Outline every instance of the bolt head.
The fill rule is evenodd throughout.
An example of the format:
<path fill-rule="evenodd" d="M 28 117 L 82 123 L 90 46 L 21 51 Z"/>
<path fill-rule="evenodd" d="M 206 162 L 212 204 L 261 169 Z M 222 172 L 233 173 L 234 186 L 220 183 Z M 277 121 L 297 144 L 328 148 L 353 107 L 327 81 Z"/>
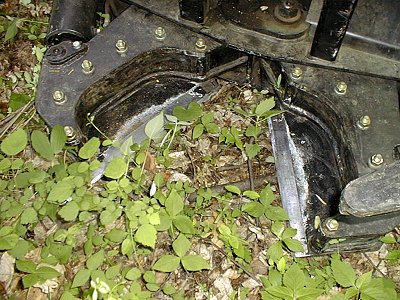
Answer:
<path fill-rule="evenodd" d="M 382 154 L 377 153 L 377 154 L 372 155 L 370 158 L 370 159 L 369 163 L 371 167 L 379 167 L 384 163 L 384 159 Z"/>
<path fill-rule="evenodd" d="M 154 34 L 156 38 L 156 39 L 161 40 L 165 39 L 166 35 L 166 32 L 164 28 L 160 26 L 155 29 Z"/>
<path fill-rule="evenodd" d="M 331 218 L 326 221 L 325 226 L 328 229 L 326 230 L 333 231 L 337 231 L 339 227 L 339 222 L 335 219 Z"/>
<path fill-rule="evenodd" d="M 335 92 L 338 94 L 342 95 L 346 93 L 347 89 L 347 84 L 345 82 L 341 81 L 339 82 L 338 82 L 335 88 Z"/>
<path fill-rule="evenodd" d="M 74 138 L 75 137 L 75 133 L 74 129 L 70 126 L 64 126 L 64 131 L 69 141 L 70 138 Z"/>
<path fill-rule="evenodd" d="M 202 38 L 198 38 L 196 41 L 195 45 L 197 50 L 204 51 L 207 47 L 205 40 Z"/>
<path fill-rule="evenodd" d="M 127 48 L 127 44 L 126 41 L 119 39 L 121 40 L 117 40 L 115 47 L 116 47 L 118 53 L 122 53 L 126 52 L 128 47 Z"/>
<path fill-rule="evenodd" d="M 92 62 L 89 60 L 84 60 L 81 65 L 82 69 L 85 74 L 89 74 L 93 72 L 94 71 L 94 67 Z"/>
<path fill-rule="evenodd" d="M 300 67 L 296 67 L 292 69 L 291 76 L 294 79 L 300 79 L 303 73 L 302 69 Z"/>
<path fill-rule="evenodd" d="M 74 41 L 72 44 L 73 48 L 77 50 L 81 48 L 82 44 L 81 41 Z"/>
<path fill-rule="evenodd" d="M 55 90 L 53 93 L 53 99 L 56 104 L 61 104 L 65 102 L 65 96 L 63 91 L 59 90 Z"/>
<path fill-rule="evenodd" d="M 371 120 L 369 116 L 367 115 L 365 115 L 360 117 L 357 124 L 360 129 L 365 129 L 369 128 L 371 124 Z"/>

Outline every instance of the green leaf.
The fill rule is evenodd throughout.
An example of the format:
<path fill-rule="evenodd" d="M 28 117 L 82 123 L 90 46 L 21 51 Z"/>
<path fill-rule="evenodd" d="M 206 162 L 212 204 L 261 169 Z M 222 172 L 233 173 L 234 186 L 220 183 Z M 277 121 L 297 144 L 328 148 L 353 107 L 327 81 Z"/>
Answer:
<path fill-rule="evenodd" d="M 259 198 L 260 196 L 257 192 L 249 190 L 247 190 L 243 192 L 243 196 L 244 196 L 253 200 L 255 200 Z"/>
<path fill-rule="evenodd" d="M 34 223 L 38 220 L 37 215 L 37 214 L 36 210 L 32 207 L 29 207 L 25 209 L 21 215 L 21 219 L 20 220 L 21 224 L 30 224 Z"/>
<path fill-rule="evenodd" d="M 273 96 L 272 96 L 260 102 L 256 107 L 256 108 L 255 112 L 258 117 L 262 117 L 263 116 L 275 106 L 275 100 Z"/>
<path fill-rule="evenodd" d="M 86 265 L 88 269 L 92 271 L 97 269 L 103 264 L 104 258 L 104 250 L 102 249 L 96 253 L 87 259 L 89 260 L 86 261 Z"/>
<path fill-rule="evenodd" d="M 372 277 L 372 271 L 368 272 L 363 274 L 356 280 L 355 285 L 358 289 L 362 289 L 364 287 L 368 287 L 369 283 L 370 284 Z"/>
<path fill-rule="evenodd" d="M 132 254 L 133 252 L 133 248 L 134 246 L 132 240 L 129 238 L 128 238 L 124 240 L 121 245 L 121 253 L 124 255 L 128 255 L 128 256 Z"/>
<path fill-rule="evenodd" d="M 22 281 L 24 288 L 27 288 L 31 287 L 37 283 L 41 282 L 42 280 L 42 278 L 36 274 L 28 274 L 22 278 Z"/>
<path fill-rule="evenodd" d="M 89 159 L 93 157 L 97 152 L 100 146 L 100 142 L 99 138 L 95 137 L 92 137 L 89 141 L 84 144 L 79 150 L 78 154 L 80 158 L 85 159 Z"/>
<path fill-rule="evenodd" d="M 283 284 L 287 287 L 294 291 L 296 291 L 304 287 L 305 283 L 305 276 L 303 272 L 299 267 L 297 264 L 293 264 L 285 273 L 283 277 Z"/>
<path fill-rule="evenodd" d="M 180 263 L 180 258 L 174 255 L 164 255 L 160 257 L 154 265 L 153 268 L 155 270 L 163 272 L 172 272 L 178 268 Z"/>
<path fill-rule="evenodd" d="M 130 269 L 125 275 L 125 278 L 131 281 L 137 280 L 138 279 L 142 276 L 142 271 L 141 273 L 140 269 L 136 268 L 134 268 Z"/>
<path fill-rule="evenodd" d="M 226 185 L 225 188 L 228 192 L 230 192 L 234 194 L 241 195 L 241 191 L 237 186 L 233 185 Z"/>
<path fill-rule="evenodd" d="M 72 293 L 68 291 L 64 291 L 62 295 L 61 296 L 60 300 L 76 300 L 77 298 L 76 299 Z"/>
<path fill-rule="evenodd" d="M 11 109 L 11 110 L 15 112 L 17 110 L 22 107 L 26 104 L 31 100 L 31 96 L 23 94 L 14 93 L 12 92 L 10 97 L 9 106 Z"/>
<path fill-rule="evenodd" d="M 194 127 L 192 135 L 193 140 L 194 139 L 196 139 L 200 137 L 203 133 L 205 128 L 203 124 L 198 124 Z"/>
<path fill-rule="evenodd" d="M 191 246 L 191 244 L 189 240 L 187 239 L 185 235 L 181 233 L 173 243 L 172 246 L 175 252 L 179 257 L 183 257 L 189 250 Z"/>
<path fill-rule="evenodd" d="M 288 288 L 283 286 L 274 286 L 266 289 L 266 293 L 267 292 L 271 295 L 277 297 L 281 299 L 294 299 L 292 291 Z M 264 298 L 267 299 L 269 298 Z M 269 299 L 271 299 L 270 297 Z"/>
<path fill-rule="evenodd" d="M 247 137 L 252 137 L 257 138 L 260 133 L 261 133 L 261 129 L 258 127 L 253 125 L 249 125 L 246 129 L 245 134 Z"/>
<path fill-rule="evenodd" d="M 104 236 L 104 237 L 112 242 L 116 243 L 120 243 L 123 241 L 127 234 L 126 231 L 119 229 L 114 228 Z"/>
<path fill-rule="evenodd" d="M 145 127 L 145 133 L 150 140 L 153 139 L 158 136 L 163 129 L 164 123 L 164 115 L 162 111 L 161 112 L 147 123 Z"/>
<path fill-rule="evenodd" d="M 397 243 L 396 239 L 392 234 L 388 234 L 385 236 L 380 238 L 380 241 L 386 244 L 393 244 Z"/>
<path fill-rule="evenodd" d="M 297 233 L 297 230 L 293 228 L 289 227 L 285 229 L 282 235 L 282 239 L 286 239 L 294 237 Z"/>
<path fill-rule="evenodd" d="M 8 234 L 10 235 L 0 237 L 0 250 L 9 250 L 14 248 L 17 243 L 19 239 L 19 236 L 16 234 Z"/>
<path fill-rule="evenodd" d="M 188 255 L 186 256 L 185 256 L 181 259 L 182 265 L 187 271 L 198 271 L 204 269 L 210 269 L 209 263 L 202 257 L 198 255 Z"/>
<path fill-rule="evenodd" d="M 54 126 L 51 132 L 50 139 L 51 148 L 54 155 L 60 152 L 61 152 L 64 147 L 67 140 L 67 138 L 64 129 L 61 125 L 57 125 L 55 126 Z"/>
<path fill-rule="evenodd" d="M 75 276 L 73 280 L 71 288 L 81 287 L 87 283 L 90 277 L 90 270 L 86 269 L 80 269 Z"/>
<path fill-rule="evenodd" d="M 64 180 L 55 184 L 51 190 L 47 198 L 47 201 L 55 203 L 60 203 L 66 200 L 71 197 L 73 192 L 74 188 L 72 184 L 69 180 Z"/>
<path fill-rule="evenodd" d="M 361 299 L 374 299 L 378 300 L 382 299 L 389 300 L 394 300 L 398 299 L 395 289 L 381 288 L 372 287 L 368 287 L 364 289 L 363 289 L 361 293 L 362 296 Z"/>
<path fill-rule="evenodd" d="M 116 266 L 112 266 L 108 268 L 105 275 L 107 279 L 112 279 L 118 275 L 120 274 L 120 265 L 114 265 Z"/>
<path fill-rule="evenodd" d="M 32 243 L 25 240 L 20 239 L 14 247 L 13 249 L 8 251 L 8 253 L 17 259 L 23 259 L 27 253 L 35 248 Z"/>
<path fill-rule="evenodd" d="M 182 197 L 179 194 L 175 189 L 172 189 L 168 197 L 165 201 L 165 207 L 168 214 L 172 217 L 176 216 L 177 215 L 183 210 L 184 204 Z"/>
<path fill-rule="evenodd" d="M 280 241 L 277 242 L 271 245 L 269 249 L 267 250 L 267 254 L 274 262 L 278 262 L 281 257 L 282 257 L 283 253 L 282 245 Z"/>
<path fill-rule="evenodd" d="M 282 207 L 274 206 L 270 206 L 265 209 L 265 216 L 269 219 L 275 221 L 283 221 L 288 220 L 288 216 L 286 212 Z"/>
<path fill-rule="evenodd" d="M 187 234 L 192 234 L 194 233 L 194 229 L 192 220 L 187 216 L 183 215 L 179 215 L 173 218 L 173 225 L 181 232 Z"/>
<path fill-rule="evenodd" d="M 247 155 L 249 159 L 253 159 L 261 150 L 261 147 L 257 144 L 246 144 L 245 149 L 246 155 Z"/>
<path fill-rule="evenodd" d="M 2 151 L 6 154 L 10 156 L 13 156 L 24 150 L 27 144 L 27 134 L 21 127 L 14 132 L 7 136 L 3 141 L 0 147 Z"/>
<path fill-rule="evenodd" d="M 14 38 L 17 34 L 18 30 L 17 23 L 19 20 L 18 18 L 14 18 L 12 22 L 8 25 L 6 33 L 4 38 L 4 42 L 6 42 Z"/>
<path fill-rule="evenodd" d="M 52 267 L 44 266 L 42 266 L 37 269 L 34 274 L 40 277 L 44 281 L 48 279 L 52 279 L 61 275 L 57 270 Z"/>
<path fill-rule="evenodd" d="M 17 260 L 16 263 L 16 268 L 20 271 L 26 273 L 34 273 L 36 270 L 37 266 L 34 262 L 27 260 Z"/>
<path fill-rule="evenodd" d="M 256 201 L 255 201 L 244 204 L 242 207 L 242 210 L 252 216 L 257 218 L 262 216 L 264 214 L 265 210 L 264 206 L 260 203 Z"/>
<path fill-rule="evenodd" d="M 72 202 L 69 202 L 59 210 L 59 215 L 66 221 L 71 221 L 75 220 L 79 213 L 79 205 L 74 201 L 70 201 Z"/>
<path fill-rule="evenodd" d="M 46 134 L 41 131 L 37 130 L 34 130 L 31 135 L 32 146 L 37 153 L 43 158 L 51 162 L 54 158 L 53 152 L 48 138 Z"/>
<path fill-rule="evenodd" d="M 280 240 L 285 229 L 284 223 L 283 222 L 275 221 L 277 222 L 273 222 L 273 224 L 271 226 L 271 232 L 275 235 L 276 235 Z"/>
<path fill-rule="evenodd" d="M 320 289 L 303 287 L 303 288 L 300 289 L 296 291 L 296 295 L 298 300 L 313 300 L 318 298 L 324 291 L 325 290 Z"/>
<path fill-rule="evenodd" d="M 204 124 L 212 123 L 214 120 L 214 113 L 212 112 L 208 112 L 204 114 L 201 118 L 201 122 Z"/>
<path fill-rule="evenodd" d="M 350 265 L 343 262 L 338 259 L 333 259 L 331 263 L 331 266 L 333 273 L 334 278 L 338 284 L 339 284 L 343 287 L 350 287 L 355 285 L 356 277 L 355 273 L 353 269 Z"/>
<path fill-rule="evenodd" d="M 196 102 L 191 102 L 186 110 L 184 107 L 180 106 L 176 106 L 173 110 L 173 115 L 179 119 L 181 121 L 188 121 L 188 122 L 196 120 L 200 117 L 203 111 L 201 105 Z"/>
<path fill-rule="evenodd" d="M 289 239 L 284 239 L 283 242 L 290 251 L 297 252 L 303 252 L 304 250 L 303 244 L 299 241 L 295 239 L 287 238 Z"/>
<path fill-rule="evenodd" d="M 207 123 L 206 125 L 205 123 L 205 128 L 208 133 L 213 134 L 218 134 L 220 131 L 220 127 L 215 123 Z"/>
<path fill-rule="evenodd" d="M 104 172 L 104 175 L 109 178 L 114 179 L 118 179 L 124 175 L 127 169 L 127 162 L 123 159 L 120 157 L 116 157 L 108 164 Z"/>
<path fill-rule="evenodd" d="M 157 237 L 157 232 L 153 225 L 149 224 L 144 224 L 139 227 L 135 234 L 135 240 L 143 245 L 153 248 L 155 247 L 155 245 Z"/>

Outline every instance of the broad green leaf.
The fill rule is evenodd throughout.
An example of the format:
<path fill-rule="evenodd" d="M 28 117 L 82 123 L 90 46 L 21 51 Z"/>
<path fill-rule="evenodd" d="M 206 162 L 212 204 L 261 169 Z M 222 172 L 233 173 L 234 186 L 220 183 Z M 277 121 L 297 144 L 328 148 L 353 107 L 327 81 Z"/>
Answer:
<path fill-rule="evenodd" d="M 182 266 L 188 271 L 198 271 L 204 269 L 210 269 L 209 263 L 202 257 L 198 255 L 188 255 L 181 258 Z"/>
<path fill-rule="evenodd" d="M 19 236 L 16 234 L 8 234 L 10 235 L 0 237 L 0 251 L 3 250 L 9 250 L 14 248 L 17 243 L 19 239 Z"/>
<path fill-rule="evenodd" d="M 252 137 L 257 138 L 260 133 L 261 133 L 261 129 L 258 127 L 253 125 L 249 125 L 246 129 L 245 134 L 247 137 Z"/>
<path fill-rule="evenodd" d="M 153 139 L 159 135 L 159 133 L 163 131 L 164 123 L 164 115 L 162 111 L 161 112 L 147 123 L 145 127 L 145 133 L 150 140 Z"/>
<path fill-rule="evenodd" d="M 184 107 L 180 106 L 176 106 L 173 110 L 173 115 L 178 118 L 179 121 L 188 121 L 188 122 L 196 120 L 200 117 L 203 111 L 201 105 L 196 102 L 191 102 L 186 109 Z"/>
<path fill-rule="evenodd" d="M 214 120 L 214 113 L 212 112 L 208 112 L 204 114 L 201 118 L 201 122 L 204 124 L 212 123 Z"/>
<path fill-rule="evenodd" d="M 198 138 L 203 134 L 204 130 L 205 129 L 203 124 L 198 124 L 194 127 L 193 131 L 192 136 L 193 139 L 197 139 Z"/>
<path fill-rule="evenodd" d="M 157 237 L 157 232 L 153 225 L 149 224 L 145 224 L 140 226 L 136 232 L 134 237 L 136 241 L 143 245 L 153 248 L 155 247 L 155 245 Z"/>
<path fill-rule="evenodd" d="M 86 265 L 88 269 L 92 271 L 97 269 L 103 264 L 104 258 L 104 250 L 102 249 L 96 253 L 87 259 L 89 260 L 86 261 Z"/>
<path fill-rule="evenodd" d="M 247 144 L 245 145 L 245 149 L 246 155 L 247 155 L 249 159 L 253 159 L 254 157 L 258 155 L 258 154 L 261 150 L 261 147 L 257 144 Z"/>
<path fill-rule="evenodd" d="M 64 291 L 60 298 L 60 300 L 76 300 L 77 298 L 76 299 L 72 293 L 68 291 Z"/>
<path fill-rule="evenodd" d="M 35 248 L 32 243 L 25 240 L 20 239 L 16 244 L 13 249 L 9 250 L 8 253 L 18 260 L 23 259 L 27 253 Z"/>
<path fill-rule="evenodd" d="M 66 200 L 71 197 L 73 192 L 74 188 L 71 182 L 67 180 L 63 180 L 55 184 L 51 190 L 47 198 L 47 201 L 54 203 L 60 203 Z"/>
<path fill-rule="evenodd" d="M 32 207 L 29 207 L 25 209 L 21 215 L 21 219 L 20 220 L 21 224 L 30 224 L 35 223 L 38 219 L 36 210 Z"/>
<path fill-rule="evenodd" d="M 136 268 L 134 268 L 130 269 L 125 275 L 125 278 L 131 281 L 137 280 L 138 279 L 142 276 L 142 271 L 141 273 L 140 269 Z"/>
<path fill-rule="evenodd" d="M 303 287 L 303 288 L 300 289 L 296 291 L 296 295 L 298 300 L 314 300 L 318 298 L 324 291 L 325 290 L 320 289 Z"/>
<path fill-rule="evenodd" d="M 368 287 L 371 281 L 372 277 L 372 271 L 365 273 L 360 276 L 356 281 L 355 285 L 358 289 L 362 289 L 364 287 Z"/>
<path fill-rule="evenodd" d="M 389 234 L 385 235 L 386 236 L 380 238 L 380 241 L 386 244 L 393 244 L 397 243 L 397 241 L 395 237 L 391 234 Z"/>
<path fill-rule="evenodd" d="M 191 246 L 191 244 L 189 240 L 187 239 L 185 235 L 181 233 L 173 243 L 172 246 L 175 252 L 178 256 L 182 258 L 189 250 Z"/>
<path fill-rule="evenodd" d="M 297 233 L 297 230 L 293 228 L 289 227 L 285 229 L 282 235 L 282 239 L 286 239 L 294 237 Z"/>
<path fill-rule="evenodd" d="M 7 136 L 3 141 L 0 146 L 1 150 L 6 154 L 10 156 L 13 156 L 24 150 L 27 144 L 27 134 L 21 127 L 14 132 Z"/>
<path fill-rule="evenodd" d="M 279 298 L 280 299 L 285 299 L 290 300 L 294 299 L 293 297 L 293 293 L 289 288 L 282 286 L 274 286 L 266 289 L 266 293 L 267 292 L 271 295 Z M 267 299 L 269 298 L 264 298 Z"/>
<path fill-rule="evenodd" d="M 124 255 L 128 255 L 128 256 L 132 254 L 133 252 L 133 248 L 134 246 L 132 241 L 129 237 L 123 241 L 121 245 L 121 253 Z"/>
<path fill-rule="evenodd" d="M 178 268 L 180 263 L 180 258 L 174 255 L 163 255 L 157 260 L 153 267 L 154 270 L 164 272 L 172 272 Z"/>
<path fill-rule="evenodd" d="M 114 228 L 104 236 L 104 237 L 112 242 L 117 243 L 121 243 L 125 238 L 127 234 L 126 231 L 120 229 Z"/>
<path fill-rule="evenodd" d="M 194 233 L 194 229 L 192 220 L 187 216 L 183 215 L 179 215 L 173 218 L 173 225 L 181 232 L 187 234 L 192 234 Z"/>
<path fill-rule="evenodd" d="M 53 160 L 54 158 L 53 152 L 51 147 L 50 142 L 47 136 L 44 132 L 38 130 L 34 130 L 31 135 L 32 146 L 37 153 L 43 158 L 49 161 Z"/>
<path fill-rule="evenodd" d="M 273 96 L 272 96 L 260 102 L 256 107 L 255 112 L 257 116 L 261 117 L 263 116 L 275 106 L 275 100 Z"/>
<path fill-rule="evenodd" d="M 234 194 L 241 195 L 241 191 L 237 186 L 233 185 L 227 185 L 226 184 L 225 189 L 228 191 Z"/>
<path fill-rule="evenodd" d="M 280 241 L 278 241 L 271 245 L 269 249 L 267 250 L 267 254 L 274 262 L 278 262 L 281 257 L 282 257 L 283 253 L 282 245 Z"/>
<path fill-rule="evenodd" d="M 303 272 L 299 267 L 297 264 L 293 264 L 285 273 L 283 277 L 283 284 L 287 287 L 294 291 L 296 291 L 304 287 L 305 283 L 305 276 Z"/>
<path fill-rule="evenodd" d="M 205 128 L 208 133 L 213 134 L 218 134 L 220 131 L 220 127 L 215 123 L 207 123 L 206 125 L 205 123 Z"/>
<path fill-rule="evenodd" d="M 41 277 L 36 274 L 27 274 L 29 275 L 25 275 L 22 279 L 22 281 L 24 288 L 28 288 L 31 287 L 37 283 L 44 281 Z"/>
<path fill-rule="evenodd" d="M 265 216 L 269 219 L 275 221 L 283 221 L 288 220 L 288 216 L 286 212 L 282 207 L 274 206 L 270 206 L 265 209 Z"/>
<path fill-rule="evenodd" d="M 304 250 L 304 248 L 301 242 L 295 239 L 287 238 L 289 239 L 284 239 L 283 242 L 287 247 L 290 251 L 297 252 L 303 252 Z"/>
<path fill-rule="evenodd" d="M 90 277 L 90 270 L 86 269 L 80 269 L 75 276 L 73 280 L 71 288 L 81 287 L 87 283 Z"/>
<path fill-rule="evenodd" d="M 350 287 L 355 285 L 356 277 L 355 273 L 353 269 L 350 265 L 343 262 L 338 259 L 333 259 L 331 263 L 331 266 L 335 280 L 339 284 L 343 287 Z"/>
<path fill-rule="evenodd" d="M 79 213 L 79 205 L 74 201 L 70 201 L 72 202 L 69 202 L 59 210 L 59 214 L 66 222 L 75 220 Z"/>
<path fill-rule="evenodd" d="M 104 175 L 109 178 L 114 179 L 118 179 L 124 175 L 127 169 L 127 162 L 123 159 L 120 157 L 116 157 L 108 164 L 104 172 Z"/>
<path fill-rule="evenodd" d="M 36 270 L 37 266 L 34 262 L 27 260 L 17 260 L 16 263 L 16 268 L 20 271 L 26 273 L 34 273 Z"/>
<path fill-rule="evenodd" d="M 14 18 L 10 24 L 8 25 L 6 33 L 4 38 L 4 42 L 6 42 L 14 38 L 16 35 L 18 31 L 17 23 L 19 20 L 18 18 Z"/>
<path fill-rule="evenodd" d="M 260 193 L 260 202 L 265 206 L 270 205 L 273 201 L 275 199 L 275 195 L 274 192 L 273 192 L 270 184 L 268 184 Z"/>
<path fill-rule="evenodd" d="M 275 235 L 276 235 L 280 240 L 285 229 L 285 227 L 284 223 L 279 221 L 275 221 L 271 226 L 271 232 Z"/>
<path fill-rule="evenodd" d="M 252 201 L 252 202 L 247 203 L 242 206 L 242 211 L 243 211 L 254 217 L 260 217 L 264 214 L 265 210 L 264 206 L 260 203 L 256 201 Z"/>
<path fill-rule="evenodd" d="M 41 266 L 43 267 L 38 267 L 34 274 L 45 280 L 50 279 L 52 279 L 61 275 L 57 270 L 51 267 L 45 266 Z"/>
<path fill-rule="evenodd" d="M 182 197 L 179 194 L 175 189 L 174 190 L 173 188 L 168 197 L 165 201 L 165 208 L 168 214 L 172 217 L 176 216 L 177 215 L 183 210 L 184 204 Z"/>
<path fill-rule="evenodd" d="M 50 139 L 51 148 L 54 155 L 55 154 L 61 152 L 64 147 L 67 140 L 67 138 L 64 129 L 61 125 L 57 125 L 55 126 L 54 126 L 51 132 Z"/>
<path fill-rule="evenodd" d="M 31 96 L 23 94 L 14 93 L 12 92 L 10 96 L 9 106 L 13 112 L 14 112 L 25 105 L 26 104 L 31 100 Z"/>
<path fill-rule="evenodd" d="M 11 160 L 7 157 L 3 159 L 0 162 L 0 171 L 8 171 L 11 166 Z"/>
<path fill-rule="evenodd" d="M 249 190 L 247 190 L 243 192 L 243 196 L 244 196 L 253 200 L 255 200 L 259 198 L 260 196 L 257 192 Z"/>
<path fill-rule="evenodd" d="M 114 265 L 116 266 L 112 266 L 107 269 L 105 275 L 107 279 L 112 279 L 118 275 L 120 274 L 120 269 L 121 269 L 120 265 Z"/>
<path fill-rule="evenodd" d="M 93 137 L 88 141 L 79 149 L 79 153 L 78 154 L 80 158 L 85 159 L 89 159 L 93 157 L 97 152 L 99 148 L 100 144 L 100 142 L 99 138 L 95 137 Z"/>

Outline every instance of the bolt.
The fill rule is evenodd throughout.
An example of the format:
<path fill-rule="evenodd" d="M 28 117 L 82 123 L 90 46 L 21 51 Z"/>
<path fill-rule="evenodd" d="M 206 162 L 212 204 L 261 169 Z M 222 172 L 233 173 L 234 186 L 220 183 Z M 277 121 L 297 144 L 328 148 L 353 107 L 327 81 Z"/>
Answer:
<path fill-rule="evenodd" d="M 94 71 L 94 67 L 92 62 L 89 60 L 85 60 L 83 61 L 81 66 L 82 66 L 83 73 L 88 74 L 92 73 Z"/>
<path fill-rule="evenodd" d="M 291 77 L 294 79 L 300 79 L 303 73 L 301 68 L 300 67 L 297 67 L 293 68 L 293 69 L 291 73 Z"/>
<path fill-rule="evenodd" d="M 335 92 L 340 95 L 342 95 L 346 93 L 347 89 L 347 84 L 345 82 L 341 81 L 339 82 L 338 82 L 335 88 Z"/>
<path fill-rule="evenodd" d="M 117 40 L 115 47 L 116 47 L 118 53 L 124 53 L 126 52 L 128 47 L 127 48 L 127 44 L 126 41 L 119 39 L 121 40 Z"/>
<path fill-rule="evenodd" d="M 202 51 L 206 50 L 207 46 L 204 39 L 202 38 L 198 38 L 196 41 L 195 45 L 197 50 Z"/>
<path fill-rule="evenodd" d="M 369 163 L 370 167 L 374 168 L 379 167 L 384 163 L 384 159 L 382 155 L 378 153 L 371 156 L 370 159 Z"/>
<path fill-rule="evenodd" d="M 81 41 L 74 41 L 72 44 L 73 48 L 77 50 L 79 50 L 80 49 L 82 45 Z"/>
<path fill-rule="evenodd" d="M 53 99 L 56 104 L 62 104 L 64 103 L 66 99 L 65 98 L 64 92 L 60 90 L 55 90 L 57 91 L 54 91 L 53 95 Z"/>
<path fill-rule="evenodd" d="M 333 231 L 337 231 L 339 227 L 339 222 L 335 219 L 331 218 L 326 221 L 325 226 L 328 229 L 326 230 Z"/>
<path fill-rule="evenodd" d="M 371 123 L 371 120 L 369 116 L 367 115 L 363 115 L 365 116 L 361 116 L 358 121 L 357 124 L 360 129 L 364 130 L 370 127 Z"/>
<path fill-rule="evenodd" d="M 166 32 L 164 28 L 162 27 L 157 27 L 154 32 L 156 39 L 161 40 L 165 39 L 166 35 Z"/>
<path fill-rule="evenodd" d="M 69 141 L 73 141 L 75 139 L 76 135 L 75 130 L 74 131 L 73 127 L 69 126 L 64 126 L 64 131 L 67 137 L 68 142 Z"/>

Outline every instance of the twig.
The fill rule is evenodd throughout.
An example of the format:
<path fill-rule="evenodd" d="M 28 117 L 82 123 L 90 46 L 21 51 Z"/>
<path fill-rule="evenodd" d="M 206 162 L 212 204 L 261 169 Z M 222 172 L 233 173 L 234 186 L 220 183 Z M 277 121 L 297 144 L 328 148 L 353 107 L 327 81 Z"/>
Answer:
<path fill-rule="evenodd" d="M 249 179 L 250 184 L 250 188 L 253 192 L 255 188 L 254 185 L 254 175 L 252 166 L 252 162 L 250 158 L 248 157 L 247 163 L 248 167 Z M 251 137 L 250 142 L 250 144 L 252 144 L 254 143 L 254 139 L 255 138 Z"/>
<path fill-rule="evenodd" d="M 33 105 L 34 101 L 32 100 L 26 104 L 13 113 L 9 114 L 6 118 L 0 121 L 0 140 L 4 135 L 16 122 L 21 115 L 30 109 Z"/>
<path fill-rule="evenodd" d="M 372 261 L 368 255 L 364 252 L 362 252 L 362 254 L 367 260 L 371 265 L 373 267 L 374 271 L 378 272 L 378 273 L 384 277 L 386 277 L 386 275 L 381 271 L 377 268 L 377 267 Z"/>

